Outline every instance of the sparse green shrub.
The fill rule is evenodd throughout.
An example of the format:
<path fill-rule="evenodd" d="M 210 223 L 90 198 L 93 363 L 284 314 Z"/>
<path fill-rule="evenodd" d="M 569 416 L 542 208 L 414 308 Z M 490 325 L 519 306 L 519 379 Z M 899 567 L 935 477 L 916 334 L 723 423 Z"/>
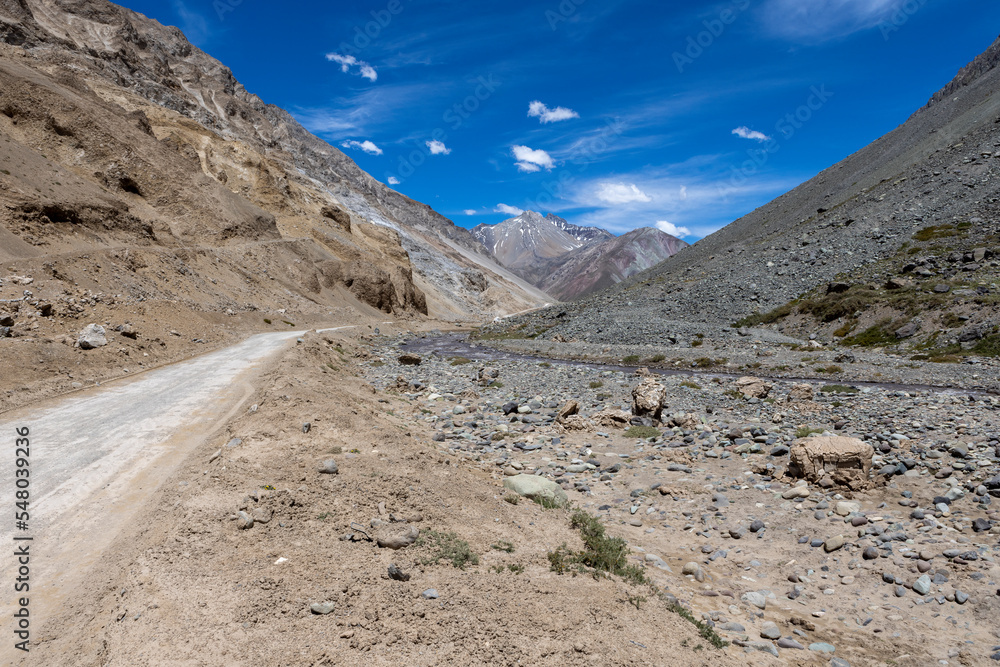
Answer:
<path fill-rule="evenodd" d="M 808 437 L 813 434 L 821 434 L 826 430 L 822 428 L 811 428 L 807 426 L 803 426 L 796 430 L 796 438 L 804 438 Z"/>
<path fill-rule="evenodd" d="M 700 390 L 702 387 L 695 382 L 688 380 L 681 383 L 681 386 L 686 387 L 691 389 Z"/>
<path fill-rule="evenodd" d="M 702 339 L 697 339 L 697 338 L 693 340 L 692 339 L 691 346 L 694 347 L 700 347 L 704 344 Z"/>
<path fill-rule="evenodd" d="M 942 317 L 941 324 L 944 328 L 951 329 L 962 326 L 964 322 L 961 318 L 954 313 L 949 312 Z"/>
<path fill-rule="evenodd" d="M 449 561 L 455 567 L 463 570 L 469 565 L 478 565 L 479 561 L 478 555 L 471 551 L 470 545 L 453 532 L 440 532 L 432 530 L 424 530 L 415 544 L 419 547 L 428 547 L 433 550 L 430 555 L 421 561 L 423 565 L 436 564 L 441 560 Z"/>
<path fill-rule="evenodd" d="M 510 504 L 515 505 L 519 504 L 521 496 L 515 493 L 508 493 L 503 496 L 503 500 Z"/>
<path fill-rule="evenodd" d="M 272 320 L 268 319 L 269 318 L 264 318 L 264 322 L 269 325 L 272 324 Z"/>
<path fill-rule="evenodd" d="M 623 363 L 628 364 L 632 364 L 637 363 L 640 359 L 639 355 L 632 354 L 634 355 L 629 355 L 623 358 Z"/>
<path fill-rule="evenodd" d="M 697 628 L 701 637 L 711 643 L 715 648 L 720 649 L 724 648 L 730 644 L 723 639 L 714 631 L 714 629 L 695 617 L 688 609 L 675 602 L 668 603 L 669 610 L 679 615 Z M 699 645 L 693 650 L 698 650 Z"/>
<path fill-rule="evenodd" d="M 834 365 L 823 367 L 816 367 L 817 372 L 827 374 L 837 374 L 842 372 L 843 370 L 841 367 Z"/>
<path fill-rule="evenodd" d="M 623 433 L 627 437 L 644 439 L 658 437 L 661 435 L 660 431 L 656 428 L 644 426 L 631 426 Z"/>
<path fill-rule="evenodd" d="M 844 343 L 850 345 L 866 347 L 882 347 L 894 345 L 899 341 L 894 335 L 894 330 L 890 330 L 890 321 L 884 319 L 884 321 L 869 328 L 857 335 L 844 339 Z"/>
<path fill-rule="evenodd" d="M 569 550 L 564 543 L 557 550 L 548 554 L 551 569 L 559 574 L 563 574 L 574 566 L 588 567 L 595 578 L 611 574 L 618 576 L 635 585 L 649 582 L 641 568 L 628 562 L 629 549 L 627 543 L 621 538 L 612 538 L 607 536 L 604 527 L 597 518 L 582 510 L 576 510 L 571 517 L 571 527 L 580 531 L 584 546 L 583 550 L 576 552 Z"/>
<path fill-rule="evenodd" d="M 915 241 L 923 242 L 956 236 L 958 232 L 953 225 L 947 224 L 926 227 L 913 234 L 912 237 Z"/>
<path fill-rule="evenodd" d="M 846 337 L 847 335 L 851 333 L 856 325 L 856 321 L 850 320 L 844 324 L 833 332 L 833 336 L 840 338 Z"/>
<path fill-rule="evenodd" d="M 544 509 L 558 509 L 564 505 L 554 498 L 540 495 L 535 495 L 532 499 L 535 503 L 539 505 Z"/>
<path fill-rule="evenodd" d="M 647 359 L 647 362 L 652 363 L 660 363 L 666 359 L 665 355 L 661 354 L 657 354 Z"/>
<path fill-rule="evenodd" d="M 450 362 L 451 360 L 450 366 L 456 366 L 463 365 L 471 363 L 470 359 L 463 357 L 458 356 L 454 357 L 451 357 Z"/>
<path fill-rule="evenodd" d="M 820 391 L 824 393 L 835 393 L 856 394 L 860 391 L 857 387 L 835 384 L 829 384 L 821 387 Z"/>
<path fill-rule="evenodd" d="M 490 546 L 495 550 L 502 551 L 508 553 L 513 553 L 515 550 L 514 546 L 510 541 L 500 540 Z"/>
<path fill-rule="evenodd" d="M 589 388 L 594 389 L 595 389 L 603 387 L 603 382 L 599 381 L 593 381 L 589 383 Z"/>
<path fill-rule="evenodd" d="M 981 339 L 970 351 L 977 355 L 995 357 L 1000 356 L 1000 334 L 994 334 Z"/>
<path fill-rule="evenodd" d="M 488 385 L 488 388 L 499 389 L 504 387 L 503 383 L 499 381 L 494 381 Z"/>

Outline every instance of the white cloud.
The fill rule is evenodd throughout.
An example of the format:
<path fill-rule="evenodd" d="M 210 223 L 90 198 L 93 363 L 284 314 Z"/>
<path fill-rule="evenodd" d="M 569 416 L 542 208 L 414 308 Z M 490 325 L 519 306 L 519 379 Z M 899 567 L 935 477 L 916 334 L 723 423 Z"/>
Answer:
<path fill-rule="evenodd" d="M 462 212 L 467 216 L 473 216 L 477 214 L 477 211 L 472 209 L 467 209 Z"/>
<path fill-rule="evenodd" d="M 758 131 L 752 130 L 745 126 L 742 126 L 732 130 L 732 134 L 740 137 L 744 139 L 754 140 L 764 142 L 771 141 L 771 137 Z"/>
<path fill-rule="evenodd" d="M 330 53 L 325 56 L 327 60 L 339 64 L 342 72 L 348 73 L 357 68 L 356 74 L 373 82 L 377 80 L 377 72 L 374 67 L 365 61 L 361 61 L 350 55 L 343 55 L 335 53 Z"/>
<path fill-rule="evenodd" d="M 517 161 L 516 165 L 521 172 L 537 172 L 543 168 L 547 170 L 553 169 L 555 165 L 553 160 L 549 154 L 545 151 L 540 149 L 532 149 L 526 146 L 520 145 L 514 145 L 511 150 L 513 155 Z"/>
<path fill-rule="evenodd" d="M 501 203 L 497 205 L 494 211 L 498 213 L 502 213 L 510 215 L 515 216 L 519 215 L 524 212 L 522 209 Z"/>
<path fill-rule="evenodd" d="M 383 150 L 369 140 L 367 140 L 360 142 L 352 140 L 342 142 L 341 146 L 345 148 L 356 149 L 360 149 L 369 154 L 374 155 L 383 155 Z"/>
<path fill-rule="evenodd" d="M 400 184 L 400 180 L 394 176 L 390 176 L 388 179 L 388 184 L 392 185 L 396 185 Z"/>
<path fill-rule="evenodd" d="M 557 107 L 553 109 L 549 109 L 543 102 L 535 100 L 529 103 L 528 117 L 538 117 L 542 124 L 561 121 L 579 117 L 578 113 L 570 109 L 563 107 Z"/>
<path fill-rule="evenodd" d="M 870 28 L 889 18 L 899 5 L 899 0 L 808 0 L 767 0 L 763 7 L 762 14 L 769 29 L 778 36 L 794 41 L 813 42 L 842 37 L 858 31 Z"/>
<path fill-rule="evenodd" d="M 691 231 L 685 227 L 679 227 L 667 221 L 657 221 L 656 227 L 662 231 L 677 238 L 683 238 L 691 235 Z"/>
<path fill-rule="evenodd" d="M 447 155 L 451 153 L 451 149 L 447 148 L 445 144 L 437 139 L 424 142 L 432 155 L 438 155 L 440 154 Z"/>
<path fill-rule="evenodd" d="M 687 199 L 688 195 L 687 190 L 687 186 L 681 186 L 679 193 L 680 200 L 683 201 Z"/>
<path fill-rule="evenodd" d="M 607 204 L 620 205 L 638 202 L 646 203 L 652 201 L 650 197 L 639 189 L 635 184 L 615 183 L 601 183 L 596 192 L 596 197 Z"/>

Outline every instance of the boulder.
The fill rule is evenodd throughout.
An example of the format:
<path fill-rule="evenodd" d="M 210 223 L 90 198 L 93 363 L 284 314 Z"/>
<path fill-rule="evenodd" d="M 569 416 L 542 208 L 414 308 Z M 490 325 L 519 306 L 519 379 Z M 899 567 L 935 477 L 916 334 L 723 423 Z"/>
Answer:
<path fill-rule="evenodd" d="M 122 336 L 132 339 L 136 339 L 138 334 L 134 328 L 131 324 L 126 323 L 122 325 L 119 330 Z"/>
<path fill-rule="evenodd" d="M 78 336 L 77 342 L 80 348 L 86 350 L 97 348 L 107 345 L 106 332 L 102 326 L 95 324 L 90 324 L 81 331 Z"/>
<path fill-rule="evenodd" d="M 11 314 L 4 312 L 0 312 L 0 326 L 8 327 L 12 327 L 15 323 L 15 318 Z"/>
<path fill-rule="evenodd" d="M 579 403 L 574 400 L 568 400 L 565 404 L 558 412 L 558 420 L 564 420 L 568 417 L 578 414 L 579 410 Z"/>
<path fill-rule="evenodd" d="M 795 384 L 790 388 L 787 399 L 791 402 L 811 401 L 814 397 L 814 391 L 811 385 L 802 383 L 804 384 Z"/>
<path fill-rule="evenodd" d="M 675 426 L 685 430 L 694 430 L 701 426 L 701 418 L 695 413 L 675 413 L 671 418 L 671 423 Z"/>
<path fill-rule="evenodd" d="M 807 438 L 796 440 L 791 448 L 788 472 L 792 477 L 801 477 L 816 483 L 822 478 L 828 476 L 837 484 L 843 485 L 853 490 L 859 490 L 867 487 L 874 454 L 872 446 L 855 438 L 835 436 Z"/>
<path fill-rule="evenodd" d="M 404 524 L 390 524 L 377 534 L 376 539 L 376 543 L 381 548 L 388 548 L 393 550 L 397 550 L 411 545 L 416 541 L 419 536 L 419 530 L 415 526 Z"/>
<path fill-rule="evenodd" d="M 646 378 L 632 390 L 633 404 L 632 410 L 633 415 L 641 417 L 646 416 L 659 420 L 660 418 L 666 394 L 666 388 L 653 378 Z"/>
<path fill-rule="evenodd" d="M 564 490 L 556 483 L 541 476 L 521 474 L 505 478 L 503 483 L 504 487 L 520 495 L 531 499 L 542 498 L 553 501 L 559 505 L 564 505 L 568 503 L 568 497 Z"/>
<path fill-rule="evenodd" d="M 632 415 L 622 410 L 610 409 L 605 409 L 593 415 L 592 419 L 598 426 L 608 428 L 618 428 L 623 429 L 629 426 Z"/>
<path fill-rule="evenodd" d="M 404 353 L 398 357 L 399 363 L 403 365 L 414 365 L 412 366 L 420 365 L 423 359 L 418 355 L 410 353 Z"/>
<path fill-rule="evenodd" d="M 762 399 L 767 398 L 773 385 L 759 378 L 749 376 L 740 378 L 736 382 L 736 387 L 745 397 Z"/>
<path fill-rule="evenodd" d="M 560 425 L 567 431 L 587 431 L 592 430 L 593 424 L 590 420 L 580 415 L 572 415 L 560 420 Z"/>
<path fill-rule="evenodd" d="M 493 367 L 484 367 L 479 369 L 478 376 L 479 381 L 487 383 L 494 381 L 499 377 L 499 370 Z"/>
<path fill-rule="evenodd" d="M 897 339 L 902 339 L 912 337 L 920 330 L 922 324 L 921 319 L 917 318 L 905 324 L 894 332 Z"/>

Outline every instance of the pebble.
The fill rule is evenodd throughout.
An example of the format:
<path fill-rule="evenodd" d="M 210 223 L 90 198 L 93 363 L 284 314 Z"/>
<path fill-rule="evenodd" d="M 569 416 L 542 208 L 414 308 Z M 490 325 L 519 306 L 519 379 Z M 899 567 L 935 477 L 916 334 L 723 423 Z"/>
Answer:
<path fill-rule="evenodd" d="M 335 608 L 335 603 L 328 601 L 321 603 L 313 603 L 310 605 L 310 609 L 313 614 L 320 615 L 327 615 L 333 612 Z"/>
<path fill-rule="evenodd" d="M 781 631 L 775 623 L 771 622 L 766 622 L 762 624 L 760 631 L 760 637 L 767 639 L 779 639 L 781 636 Z"/>
<path fill-rule="evenodd" d="M 439 599 L 439 594 L 436 589 L 431 588 L 426 590 L 421 593 L 421 597 L 424 599 L 430 600 Z"/>
<path fill-rule="evenodd" d="M 809 650 L 817 652 L 826 653 L 834 653 L 836 649 L 833 645 L 823 642 L 817 642 L 809 645 Z"/>

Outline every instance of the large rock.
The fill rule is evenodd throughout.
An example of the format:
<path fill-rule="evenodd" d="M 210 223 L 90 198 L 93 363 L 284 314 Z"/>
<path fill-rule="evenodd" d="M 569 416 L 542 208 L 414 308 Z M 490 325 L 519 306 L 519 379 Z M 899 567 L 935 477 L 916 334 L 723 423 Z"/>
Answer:
<path fill-rule="evenodd" d="M 597 426 L 605 428 L 618 428 L 623 429 L 629 427 L 632 416 L 631 414 L 622 410 L 612 409 L 611 408 L 600 411 L 592 416 L 592 420 Z"/>
<path fill-rule="evenodd" d="M 736 387 L 745 397 L 762 399 L 767 398 L 773 385 L 759 378 L 749 376 L 740 378 L 736 382 Z"/>
<path fill-rule="evenodd" d="M 411 545 L 416 541 L 419 536 L 419 530 L 415 526 L 404 524 L 394 524 L 382 530 L 377 536 L 375 541 L 380 548 L 388 548 L 393 550 L 397 550 Z"/>
<path fill-rule="evenodd" d="M 558 420 L 564 420 L 569 417 L 579 413 L 579 403 L 574 400 L 568 400 L 558 412 Z"/>
<path fill-rule="evenodd" d="M 788 401 L 793 402 L 812 401 L 814 397 L 814 391 L 811 385 L 803 383 L 804 384 L 794 384 L 790 389 L 788 395 Z"/>
<path fill-rule="evenodd" d="M 411 353 L 405 353 L 398 357 L 399 363 L 403 365 L 414 365 L 412 366 L 420 365 L 423 359 L 418 355 Z"/>
<path fill-rule="evenodd" d="M 854 491 L 868 487 L 874 449 L 869 444 L 855 438 L 831 436 L 829 437 L 815 437 L 796 440 L 791 448 L 788 472 L 795 477 L 802 477 L 812 482 L 817 482 L 822 478 L 828 476 L 836 483 L 846 486 Z"/>
<path fill-rule="evenodd" d="M 541 476 L 520 474 L 512 477 L 507 477 L 504 481 L 504 487 L 513 491 L 519 495 L 532 499 L 542 498 L 555 502 L 560 505 L 568 504 L 568 496 L 558 484 Z"/>
<path fill-rule="evenodd" d="M 102 326 L 95 324 L 90 324 L 82 330 L 79 334 L 77 341 L 80 348 L 86 350 L 97 348 L 107 345 L 106 332 Z"/>
<path fill-rule="evenodd" d="M 644 380 L 632 390 L 633 404 L 632 410 L 633 415 L 641 417 L 646 416 L 659 420 L 661 415 L 666 394 L 666 388 L 655 379 L 650 377 Z"/>

